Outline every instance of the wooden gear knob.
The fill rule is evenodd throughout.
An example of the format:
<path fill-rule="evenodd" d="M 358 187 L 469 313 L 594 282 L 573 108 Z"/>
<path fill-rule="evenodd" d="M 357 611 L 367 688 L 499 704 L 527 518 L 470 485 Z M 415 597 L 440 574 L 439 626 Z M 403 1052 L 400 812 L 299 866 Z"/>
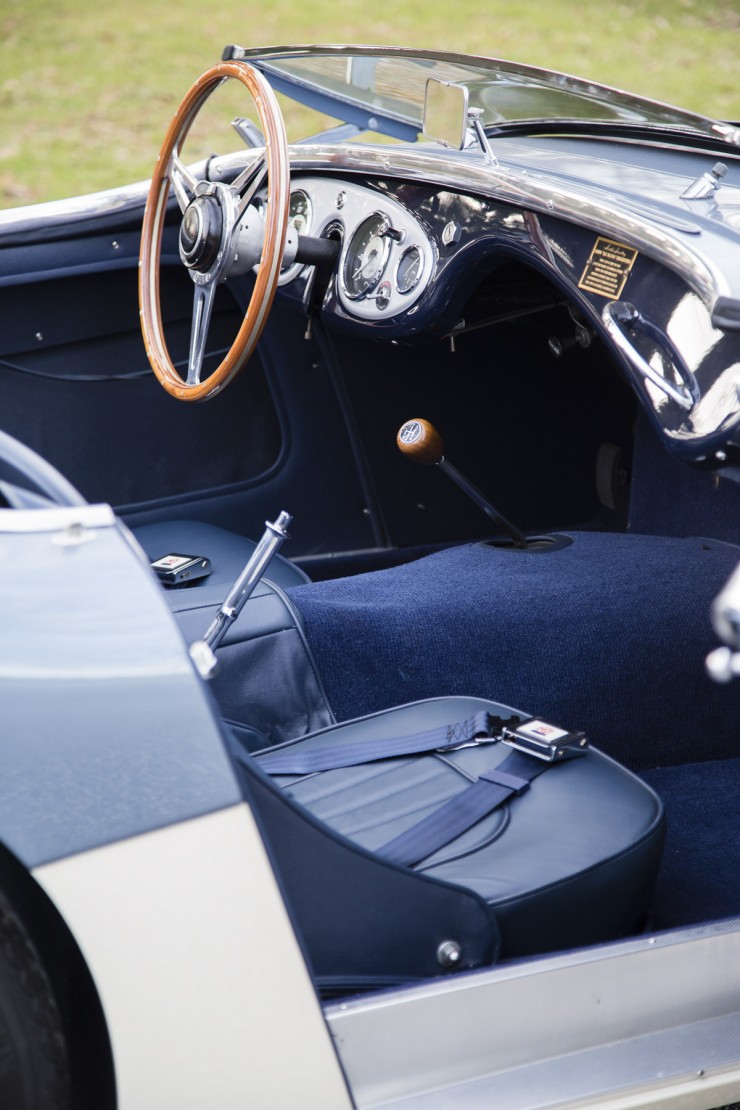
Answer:
<path fill-rule="evenodd" d="M 413 419 L 404 423 L 399 430 L 397 436 L 397 444 L 401 452 L 416 462 L 426 465 L 440 464 L 444 457 L 442 438 L 433 425 L 424 419 Z"/>

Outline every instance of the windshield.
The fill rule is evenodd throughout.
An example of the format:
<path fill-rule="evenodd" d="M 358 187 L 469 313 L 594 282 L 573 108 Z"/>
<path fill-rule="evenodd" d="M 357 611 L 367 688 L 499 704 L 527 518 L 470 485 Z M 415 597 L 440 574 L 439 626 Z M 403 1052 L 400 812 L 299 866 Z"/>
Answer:
<path fill-rule="evenodd" d="M 706 117 L 563 74 L 492 59 L 432 52 L 410 52 L 371 47 L 301 47 L 254 51 L 228 46 L 223 57 L 249 60 L 268 75 L 274 86 L 298 101 L 359 127 L 414 142 L 421 132 L 426 83 L 429 78 L 466 85 L 470 107 L 480 109 L 483 127 L 493 129 L 530 122 L 618 124 L 692 133 L 740 145 L 739 129 Z"/>

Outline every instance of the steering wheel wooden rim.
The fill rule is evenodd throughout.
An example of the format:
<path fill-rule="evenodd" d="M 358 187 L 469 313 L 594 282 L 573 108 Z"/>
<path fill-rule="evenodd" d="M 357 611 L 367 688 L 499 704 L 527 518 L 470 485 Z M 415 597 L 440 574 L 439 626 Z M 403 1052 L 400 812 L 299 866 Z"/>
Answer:
<path fill-rule="evenodd" d="M 281 268 L 289 216 L 290 178 L 287 142 L 282 114 L 270 84 L 256 69 L 244 62 L 232 61 L 218 64 L 199 77 L 182 100 L 165 135 L 152 178 L 143 220 L 139 266 L 139 297 L 141 328 L 149 362 L 161 385 L 173 396 L 184 401 L 202 401 L 213 397 L 233 379 L 253 353 L 271 308 Z M 218 367 L 202 381 L 187 383 L 177 372 L 168 351 L 162 321 L 160 291 L 161 245 L 167 203 L 172 183 L 173 165 L 199 111 L 207 98 L 225 79 L 235 79 L 245 85 L 255 102 L 265 140 L 265 154 L 268 177 L 268 202 L 265 208 L 265 231 L 263 248 L 255 284 L 243 321 L 231 347 Z"/>

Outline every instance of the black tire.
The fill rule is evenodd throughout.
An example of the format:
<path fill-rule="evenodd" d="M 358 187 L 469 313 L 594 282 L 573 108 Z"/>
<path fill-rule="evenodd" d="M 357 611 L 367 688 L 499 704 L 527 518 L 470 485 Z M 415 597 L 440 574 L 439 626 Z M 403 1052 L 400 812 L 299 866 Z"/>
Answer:
<path fill-rule="evenodd" d="M 69 1079 L 67 1055 L 59 1012 L 47 977 L 35 948 L 21 922 L 0 891 L 0 1106 L 5 1110 L 69 1110 Z"/>

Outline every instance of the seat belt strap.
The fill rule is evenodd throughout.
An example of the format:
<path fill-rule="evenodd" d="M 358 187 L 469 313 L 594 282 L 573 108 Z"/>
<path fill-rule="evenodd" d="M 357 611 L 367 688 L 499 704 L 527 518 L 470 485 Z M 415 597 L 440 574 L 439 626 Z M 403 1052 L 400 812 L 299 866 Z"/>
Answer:
<path fill-rule="evenodd" d="M 485 711 L 481 711 L 466 720 L 399 737 L 375 738 L 341 742 L 311 750 L 302 743 L 277 751 L 266 750 L 256 754 L 260 767 L 270 775 L 303 775 L 352 766 L 389 758 L 417 755 L 430 752 L 447 752 L 481 743 L 492 743 L 499 740 L 505 728 L 515 729 L 521 722 L 521 718 L 515 715 L 507 719 L 500 718 Z"/>
<path fill-rule="evenodd" d="M 426 817 L 375 851 L 382 859 L 411 868 L 460 836 L 511 798 L 526 791 L 531 782 L 553 764 L 518 751 L 512 751 L 499 766 L 483 773 L 476 782 L 467 787 Z"/>
<path fill-rule="evenodd" d="M 524 721 L 517 714 L 506 720 L 483 711 L 466 720 L 405 736 L 347 741 L 308 751 L 302 742 L 276 750 L 267 749 L 254 755 L 263 770 L 272 775 L 304 775 L 396 757 L 451 751 L 473 745 L 502 741 L 514 750 L 496 767 L 488 770 L 474 782 L 417 823 L 376 851 L 379 856 L 394 863 L 412 867 L 461 835 L 512 797 L 524 792 L 534 780 L 552 764 L 584 754 L 589 744 L 583 732 L 561 729 L 535 717 Z"/>

